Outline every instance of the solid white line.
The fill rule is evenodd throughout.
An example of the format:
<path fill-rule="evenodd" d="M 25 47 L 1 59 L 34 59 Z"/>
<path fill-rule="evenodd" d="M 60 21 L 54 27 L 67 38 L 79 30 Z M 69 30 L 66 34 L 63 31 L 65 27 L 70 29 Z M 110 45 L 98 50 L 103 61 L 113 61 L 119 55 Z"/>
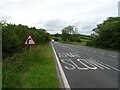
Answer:
<path fill-rule="evenodd" d="M 57 62 L 59 69 L 62 79 L 64 86 L 67 90 L 70 90 L 70 85 L 69 85 L 66 77 L 61 65 L 58 58 L 55 50 L 52 44 L 51 42 L 51 44 L 53 49 Z"/>

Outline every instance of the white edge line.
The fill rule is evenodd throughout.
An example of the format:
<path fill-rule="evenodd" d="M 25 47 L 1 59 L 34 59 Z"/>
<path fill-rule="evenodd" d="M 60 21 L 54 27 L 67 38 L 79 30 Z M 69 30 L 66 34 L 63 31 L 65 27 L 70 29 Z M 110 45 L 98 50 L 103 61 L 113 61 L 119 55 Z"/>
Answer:
<path fill-rule="evenodd" d="M 63 83 L 64 83 L 64 87 L 70 89 L 70 85 L 69 85 L 66 77 L 63 70 L 58 58 L 55 50 L 52 44 L 51 42 L 51 44 L 53 49 L 57 62 L 59 69 L 62 79 Z"/>

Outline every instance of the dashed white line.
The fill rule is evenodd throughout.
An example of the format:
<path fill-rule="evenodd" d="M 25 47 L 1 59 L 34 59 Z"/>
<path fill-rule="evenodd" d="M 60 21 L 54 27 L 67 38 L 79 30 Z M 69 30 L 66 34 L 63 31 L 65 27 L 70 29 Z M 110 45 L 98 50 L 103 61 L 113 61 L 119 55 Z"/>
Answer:
<path fill-rule="evenodd" d="M 105 54 L 103 53 L 99 53 L 103 55 Z"/>
<path fill-rule="evenodd" d="M 112 55 L 108 55 L 115 58 L 117 56 Z"/>

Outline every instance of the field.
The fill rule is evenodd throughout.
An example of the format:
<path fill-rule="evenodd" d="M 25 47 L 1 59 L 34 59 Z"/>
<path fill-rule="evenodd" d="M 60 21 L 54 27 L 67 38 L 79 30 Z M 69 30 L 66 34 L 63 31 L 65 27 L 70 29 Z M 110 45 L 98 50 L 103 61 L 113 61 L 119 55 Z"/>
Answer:
<path fill-rule="evenodd" d="M 86 46 L 87 42 L 91 40 L 83 39 L 81 39 L 81 42 L 72 42 L 60 41 L 63 43 L 70 44 L 79 45 Z"/>

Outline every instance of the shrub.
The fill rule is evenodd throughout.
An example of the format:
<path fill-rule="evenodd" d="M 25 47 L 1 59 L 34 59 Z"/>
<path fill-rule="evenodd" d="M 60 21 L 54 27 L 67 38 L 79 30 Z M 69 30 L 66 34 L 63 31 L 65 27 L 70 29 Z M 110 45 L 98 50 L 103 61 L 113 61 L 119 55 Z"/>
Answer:
<path fill-rule="evenodd" d="M 40 43 L 47 42 L 50 40 L 50 34 L 45 31 L 47 30 L 43 29 L 30 28 L 27 26 L 23 25 L 19 24 L 21 25 L 9 24 L 6 24 L 2 25 L 2 38 L 3 36 L 2 41 L 3 46 L 2 44 L 3 59 L 4 58 L 8 56 L 10 56 L 17 52 L 21 51 L 21 49 L 23 49 L 25 47 L 24 42 L 28 35 L 28 34 L 32 34 L 33 37 L 36 43 Z"/>

